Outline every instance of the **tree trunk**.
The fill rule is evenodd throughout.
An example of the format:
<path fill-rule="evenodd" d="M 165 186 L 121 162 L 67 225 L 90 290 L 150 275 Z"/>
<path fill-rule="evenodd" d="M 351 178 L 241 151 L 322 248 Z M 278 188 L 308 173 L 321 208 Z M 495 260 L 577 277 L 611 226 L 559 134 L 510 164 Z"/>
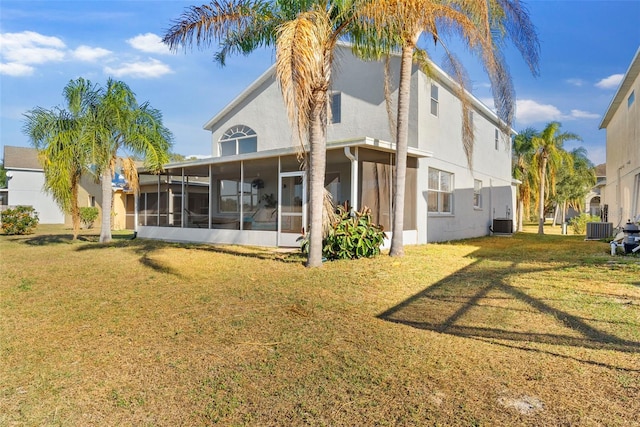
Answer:
<path fill-rule="evenodd" d="M 102 201 L 102 213 L 101 224 L 100 243 L 106 243 L 110 242 L 112 238 L 111 231 L 111 216 L 112 206 L 111 202 L 112 188 L 112 176 L 110 168 L 105 168 L 105 169 L 101 177 Z"/>
<path fill-rule="evenodd" d="M 396 164 L 394 178 L 393 197 L 392 237 L 389 256 L 404 256 L 403 233 L 404 223 L 405 190 L 408 146 L 408 129 L 411 79 L 413 59 L 413 45 L 403 47 L 402 51 L 398 97 L 397 125 L 396 130 Z"/>
<path fill-rule="evenodd" d="M 524 205 L 522 200 L 521 198 L 518 202 L 518 208 L 517 231 L 523 231 L 523 213 Z"/>
<path fill-rule="evenodd" d="M 314 105 L 312 111 L 309 133 L 309 162 L 308 166 L 309 180 L 309 192 L 310 196 L 309 205 L 309 252 L 306 267 L 318 267 L 322 265 L 322 244 L 323 238 L 322 221 L 324 201 L 324 187 L 326 163 L 326 90 L 318 90 L 314 95 Z"/>
<path fill-rule="evenodd" d="M 558 202 L 557 204 L 556 202 L 554 210 L 553 227 L 554 227 L 557 225 L 560 206 Z"/>
<path fill-rule="evenodd" d="M 541 166 L 540 171 L 539 208 L 539 223 L 538 234 L 544 234 L 544 223 L 545 219 L 544 214 L 545 196 L 545 184 L 546 172 L 547 158 L 543 157 Z"/>
<path fill-rule="evenodd" d="M 76 240 L 79 233 L 80 225 L 80 216 L 78 202 L 78 179 L 72 178 L 71 188 L 72 194 L 71 214 L 72 220 L 73 236 L 73 240 Z"/>

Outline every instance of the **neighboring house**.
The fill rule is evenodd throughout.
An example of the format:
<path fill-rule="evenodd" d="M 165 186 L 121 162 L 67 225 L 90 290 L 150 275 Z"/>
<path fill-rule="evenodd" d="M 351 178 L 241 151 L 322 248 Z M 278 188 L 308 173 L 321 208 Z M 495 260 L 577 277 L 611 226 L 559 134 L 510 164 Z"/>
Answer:
<path fill-rule="evenodd" d="M 587 194 L 584 207 L 585 212 L 593 216 L 600 216 L 604 221 L 602 209 L 602 196 L 604 188 L 606 184 L 606 164 L 600 164 L 595 167 L 596 183 L 589 193 Z"/>
<path fill-rule="evenodd" d="M 603 205 L 607 212 L 608 220 L 616 227 L 623 226 L 630 219 L 640 222 L 640 77 L 640 47 L 636 53 L 619 87 L 608 108 L 600 125 L 600 129 L 606 129 L 606 185 L 604 189 Z"/>
<path fill-rule="evenodd" d="M 71 227 L 71 217 L 63 212 L 50 194 L 44 191 L 44 171 L 38 158 L 37 149 L 25 147 L 4 146 L 4 166 L 7 171 L 6 205 L 11 207 L 21 205 L 32 206 L 38 214 L 40 224 L 64 224 Z M 120 177 L 116 177 L 113 184 L 114 196 L 114 214 L 113 229 L 134 229 L 134 204 L 133 195 L 127 192 Z M 101 207 L 101 192 L 100 185 L 90 176 L 83 176 L 79 187 L 78 202 L 80 207 L 92 206 Z M 99 219 L 94 225 L 99 226 Z"/>
<path fill-rule="evenodd" d="M 31 148 L 8 146 L 4 146 L 4 166 L 7 172 L 7 188 L 6 205 L 12 207 L 21 205 L 33 207 L 38 214 L 40 224 L 64 224 L 65 216 L 51 196 L 43 191 L 44 179 L 44 171 L 38 159 L 37 151 Z"/>
<path fill-rule="evenodd" d="M 296 156 L 297 140 L 290 127 L 273 66 L 206 124 L 204 128 L 211 133 L 212 157 L 166 165 L 166 172 L 158 177 L 144 176 L 139 203 L 138 233 L 140 237 L 184 241 L 249 244 L 268 246 L 298 246 L 297 240 L 307 225 L 307 179 Z M 459 239 L 487 235 L 495 217 L 511 223 L 515 194 L 511 173 L 510 135 L 501 133 L 497 116 L 474 97 L 472 102 L 475 142 L 472 170 L 468 168 L 461 137 L 461 103 L 455 94 L 456 83 L 434 64 L 432 79 L 414 67 L 411 85 L 409 148 L 404 226 L 404 244 L 415 244 Z M 330 95 L 331 111 L 327 133 L 327 163 L 325 184 L 336 204 L 346 204 L 356 209 L 366 206 L 372 209 L 373 220 L 389 231 L 391 227 L 392 176 L 395 152 L 384 95 L 384 63 L 367 62 L 354 58 L 349 47 L 341 46 Z M 392 96 L 396 98 L 399 57 L 392 58 Z"/>

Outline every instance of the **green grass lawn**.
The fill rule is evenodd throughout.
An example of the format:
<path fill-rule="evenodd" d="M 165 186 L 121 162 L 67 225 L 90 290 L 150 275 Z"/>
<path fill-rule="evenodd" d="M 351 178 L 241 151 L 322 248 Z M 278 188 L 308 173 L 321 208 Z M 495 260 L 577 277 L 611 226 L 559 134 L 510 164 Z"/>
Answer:
<path fill-rule="evenodd" d="M 321 269 L 305 269 L 300 255 L 245 247 L 175 244 L 129 238 L 129 233 L 119 233 L 111 245 L 99 245 L 96 235 L 86 231 L 78 242 L 70 242 L 70 231 L 44 226 L 33 236 L 0 236 L 0 425 L 124 426 L 266 425 L 283 426 L 310 425 L 424 425 L 639 426 L 640 415 L 640 256 L 610 256 L 607 242 L 584 241 L 583 236 L 519 233 L 512 237 L 492 237 L 406 248 L 406 256 L 326 263 Z"/>

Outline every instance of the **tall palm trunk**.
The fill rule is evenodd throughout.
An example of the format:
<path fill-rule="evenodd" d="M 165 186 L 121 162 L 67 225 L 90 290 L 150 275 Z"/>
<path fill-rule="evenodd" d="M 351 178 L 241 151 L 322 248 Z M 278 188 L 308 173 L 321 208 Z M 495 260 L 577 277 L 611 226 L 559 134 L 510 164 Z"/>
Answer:
<path fill-rule="evenodd" d="M 80 225 L 80 215 L 78 203 L 78 188 L 79 184 L 76 176 L 72 177 L 71 189 L 72 193 L 71 211 L 73 234 L 73 240 L 76 240 L 79 233 Z"/>
<path fill-rule="evenodd" d="M 516 231 L 520 231 L 519 232 L 523 231 L 523 216 L 524 204 L 522 200 L 523 199 L 519 199 L 517 203 L 518 212 L 517 213 L 517 227 Z"/>
<path fill-rule="evenodd" d="M 544 234 L 544 227 L 545 217 L 544 213 L 545 199 L 545 185 L 547 162 L 547 157 L 543 156 L 540 170 L 539 197 L 539 223 L 538 234 Z"/>
<path fill-rule="evenodd" d="M 326 164 L 326 131 L 325 127 L 326 113 L 326 90 L 317 90 L 314 94 L 313 106 L 309 130 L 309 192 L 310 196 L 309 207 L 309 252 L 306 267 L 318 267 L 322 265 L 322 242 L 323 238 L 322 227 L 322 216 L 324 203 L 324 187 Z"/>
<path fill-rule="evenodd" d="M 406 172 L 407 164 L 408 142 L 408 127 L 410 96 L 411 77 L 414 46 L 411 44 L 403 47 L 401 61 L 400 76 L 398 94 L 397 128 L 396 139 L 396 164 L 394 180 L 392 237 L 390 251 L 390 256 L 404 256 L 403 238 Z"/>
<path fill-rule="evenodd" d="M 102 202 L 102 213 L 101 224 L 100 243 L 106 243 L 110 242 L 112 238 L 111 231 L 111 227 L 112 195 L 112 174 L 110 168 L 105 168 L 101 176 Z"/>

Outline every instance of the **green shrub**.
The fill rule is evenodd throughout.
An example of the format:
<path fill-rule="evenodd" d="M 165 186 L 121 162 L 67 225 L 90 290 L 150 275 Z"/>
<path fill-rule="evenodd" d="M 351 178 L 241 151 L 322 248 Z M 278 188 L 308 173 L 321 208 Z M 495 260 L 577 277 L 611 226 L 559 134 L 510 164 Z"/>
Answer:
<path fill-rule="evenodd" d="M 88 229 L 92 228 L 94 221 L 98 218 L 99 211 L 97 207 L 80 207 L 79 212 L 81 221 L 84 227 Z"/>
<path fill-rule="evenodd" d="M 329 228 L 328 234 L 323 240 L 323 257 L 329 260 L 344 259 L 352 259 L 368 257 L 372 257 L 380 254 L 380 249 L 386 237 L 382 227 L 373 223 L 371 217 L 371 210 L 365 206 L 361 211 L 352 213 L 342 205 L 337 208 L 336 220 L 333 225 Z M 302 244 L 302 252 L 308 253 L 308 239 L 304 238 Z"/>
<path fill-rule="evenodd" d="M 15 208 L 4 210 L 1 215 L 2 229 L 5 234 L 10 235 L 15 235 L 32 234 L 39 223 L 38 215 L 34 208 L 29 206 L 16 206 Z"/>
<path fill-rule="evenodd" d="M 601 218 L 598 216 L 593 216 L 589 214 L 583 213 L 578 216 L 574 217 L 569 220 L 569 224 L 572 226 L 573 233 L 577 235 L 586 234 L 586 223 L 591 222 L 600 222 Z"/>

